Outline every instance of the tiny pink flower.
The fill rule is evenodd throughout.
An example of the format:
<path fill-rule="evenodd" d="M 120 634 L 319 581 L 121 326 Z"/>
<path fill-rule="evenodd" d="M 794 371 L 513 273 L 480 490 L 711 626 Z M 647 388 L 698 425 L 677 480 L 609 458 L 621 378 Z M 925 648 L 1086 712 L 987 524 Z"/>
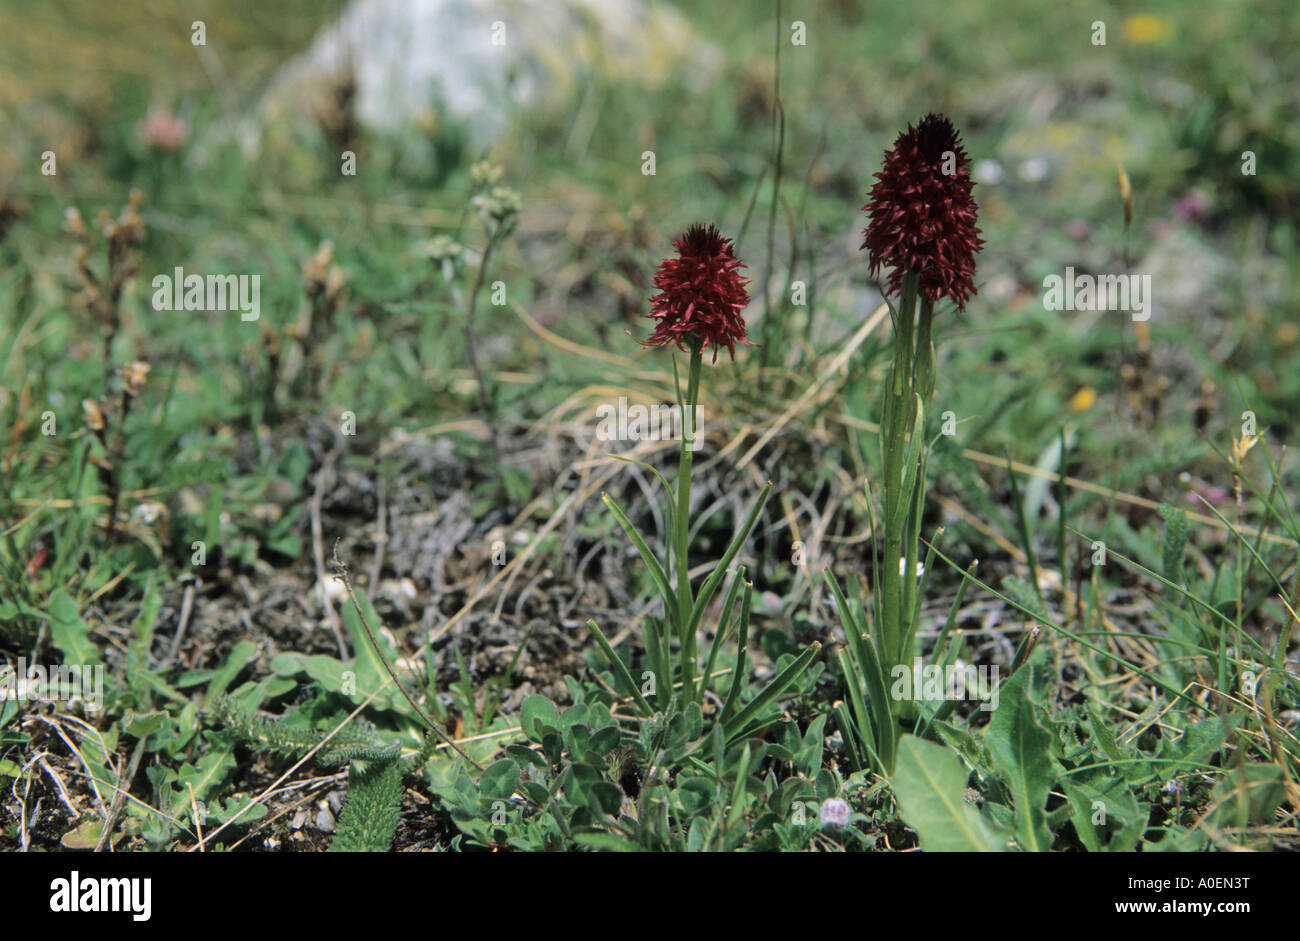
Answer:
<path fill-rule="evenodd" d="M 1207 215 L 1210 207 L 1208 197 L 1201 191 L 1193 189 L 1175 203 L 1172 212 L 1175 219 L 1182 222 L 1195 221 L 1202 219 Z"/>
<path fill-rule="evenodd" d="M 1213 505 L 1223 505 L 1231 499 L 1230 493 L 1222 487 L 1202 483 L 1196 485 L 1186 495 L 1186 500 L 1190 503 L 1199 506 L 1203 505 L 1198 496 Z"/>
<path fill-rule="evenodd" d="M 1065 232 L 1073 241 L 1081 243 L 1086 242 L 1092 237 L 1093 232 L 1092 228 L 1086 221 L 1079 219 L 1075 219 L 1066 224 Z"/>
<path fill-rule="evenodd" d="M 188 124 L 172 112 L 164 109 L 152 109 L 137 128 L 137 137 L 140 142 L 153 149 L 172 152 L 179 151 L 188 138 Z"/>

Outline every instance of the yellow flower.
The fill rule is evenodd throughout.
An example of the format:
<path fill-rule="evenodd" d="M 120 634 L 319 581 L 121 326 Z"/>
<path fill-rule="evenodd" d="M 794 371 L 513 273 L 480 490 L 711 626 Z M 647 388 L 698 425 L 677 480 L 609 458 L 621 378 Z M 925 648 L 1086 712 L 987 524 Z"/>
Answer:
<path fill-rule="evenodd" d="M 1093 406 L 1096 400 L 1096 394 L 1094 389 L 1088 385 L 1079 389 L 1069 401 L 1068 406 L 1071 411 L 1076 412 L 1080 412 L 1085 411 Z"/>
<path fill-rule="evenodd" d="M 1168 40 L 1173 32 L 1173 22 L 1167 17 L 1149 14 L 1138 14 L 1125 19 L 1122 28 L 1123 35 L 1126 40 L 1135 44 L 1145 44 L 1162 43 Z"/>

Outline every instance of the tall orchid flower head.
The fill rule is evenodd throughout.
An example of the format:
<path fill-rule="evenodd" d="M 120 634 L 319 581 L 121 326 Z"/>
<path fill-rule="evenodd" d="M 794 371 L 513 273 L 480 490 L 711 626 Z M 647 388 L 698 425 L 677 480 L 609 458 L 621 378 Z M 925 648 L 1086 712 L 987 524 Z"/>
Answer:
<path fill-rule="evenodd" d="M 715 363 L 720 348 L 726 346 L 734 361 L 735 344 L 753 345 L 746 339 L 746 328 L 741 312 L 750 299 L 746 286 L 748 282 L 738 271 L 745 266 L 735 255 L 732 240 L 723 238 L 715 225 L 694 224 L 672 243 L 677 256 L 664 259 L 658 267 L 653 282 L 659 293 L 651 299 L 651 308 L 647 316 L 658 321 L 654 331 L 642 344 L 647 347 L 661 347 L 674 342 L 680 350 L 690 352 L 696 345 L 701 351 L 712 349 Z"/>
<path fill-rule="evenodd" d="M 887 153 L 864 210 L 870 217 L 862 248 L 868 250 L 871 271 L 890 268 L 888 289 L 890 294 L 900 294 L 903 277 L 908 273 L 919 274 L 920 292 L 932 304 L 947 296 L 963 311 L 967 299 L 978 292 L 974 284 L 975 255 L 984 244 L 977 226 L 977 207 L 973 198 L 970 162 L 957 131 L 947 117 L 933 112 L 899 135 Z"/>

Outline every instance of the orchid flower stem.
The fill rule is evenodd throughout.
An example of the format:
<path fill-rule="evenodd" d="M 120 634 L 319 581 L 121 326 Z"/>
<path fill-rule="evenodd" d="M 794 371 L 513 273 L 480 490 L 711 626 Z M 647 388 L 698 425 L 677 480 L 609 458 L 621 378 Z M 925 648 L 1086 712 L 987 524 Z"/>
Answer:
<path fill-rule="evenodd" d="M 702 357 L 702 340 L 692 337 L 687 388 L 684 401 L 679 402 L 682 416 L 682 436 L 677 483 L 677 508 L 674 517 L 674 554 L 677 571 L 676 591 L 677 599 L 677 622 L 683 698 L 687 702 L 693 701 L 696 663 L 696 644 L 695 633 L 692 629 L 692 610 L 694 602 L 690 583 L 688 552 L 691 475 L 695 443 L 697 407 Z"/>
<path fill-rule="evenodd" d="M 922 449 L 911 492 L 903 495 L 903 499 L 910 501 L 910 510 L 904 518 L 906 529 L 906 544 L 905 567 L 902 576 L 902 627 L 900 632 L 899 663 L 910 664 L 914 655 L 914 638 L 913 629 L 916 619 L 920 527 L 924 506 L 926 456 Z M 921 296 L 913 359 L 913 388 L 924 414 L 928 414 L 935 381 L 935 362 L 932 338 L 933 304 Z M 923 435 L 924 428 L 915 428 L 914 433 Z"/>
<path fill-rule="evenodd" d="M 911 616 L 907 606 L 908 598 L 914 599 L 914 591 L 907 591 L 906 577 L 915 578 L 915 573 L 902 571 L 904 540 L 911 509 L 909 495 L 902 492 L 908 476 L 906 467 L 909 441 L 916 415 L 916 361 L 925 357 L 915 357 L 916 313 L 919 276 L 910 272 L 904 278 L 894 326 L 894 356 L 885 405 L 884 474 L 885 505 L 884 524 L 884 550 L 882 580 L 882 622 L 879 627 L 881 646 L 887 668 L 910 661 L 909 651 L 903 649 Z M 929 318 L 923 314 L 920 334 L 928 346 Z"/>

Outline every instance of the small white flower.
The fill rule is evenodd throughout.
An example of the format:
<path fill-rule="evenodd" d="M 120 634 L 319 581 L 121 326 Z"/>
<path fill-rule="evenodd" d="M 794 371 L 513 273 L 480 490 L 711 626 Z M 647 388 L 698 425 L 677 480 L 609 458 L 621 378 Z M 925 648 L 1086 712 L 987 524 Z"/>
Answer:
<path fill-rule="evenodd" d="M 1039 157 L 1034 157 L 1021 162 L 1018 172 L 1021 179 L 1027 182 L 1039 182 L 1047 177 L 1049 170 L 1049 165 L 1046 159 Z"/>
<path fill-rule="evenodd" d="M 147 525 L 152 525 L 157 522 L 166 509 L 163 504 L 150 501 L 146 501 L 135 506 L 131 513 L 131 517 Z"/>
<path fill-rule="evenodd" d="M 900 558 L 899 571 L 899 575 L 905 575 L 907 562 L 906 558 Z M 925 571 L 925 564 L 918 560 L 916 573 L 918 577 L 922 576 Z"/>
<path fill-rule="evenodd" d="M 1001 164 L 994 160 L 988 159 L 983 159 L 976 161 L 973 170 L 973 177 L 978 183 L 995 184 L 1003 180 L 1004 172 Z"/>
<path fill-rule="evenodd" d="M 820 822 L 823 827 L 831 826 L 837 828 L 847 826 L 851 815 L 851 808 L 847 802 L 839 798 L 831 798 L 822 803 L 820 809 Z"/>

